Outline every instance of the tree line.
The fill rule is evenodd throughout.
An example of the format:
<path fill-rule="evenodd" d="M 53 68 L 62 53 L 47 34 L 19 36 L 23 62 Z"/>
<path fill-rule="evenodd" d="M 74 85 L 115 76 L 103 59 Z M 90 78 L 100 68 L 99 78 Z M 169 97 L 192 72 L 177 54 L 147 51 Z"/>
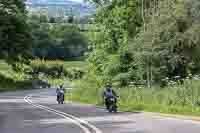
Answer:
<path fill-rule="evenodd" d="M 44 13 L 40 13 L 39 11 L 35 13 L 30 13 L 29 16 L 31 19 L 37 21 L 41 23 L 68 23 L 83 24 L 92 24 L 93 22 L 93 15 L 80 16 L 80 17 L 75 16 L 71 15 L 64 17 L 60 17 L 48 16 L 48 15 Z"/>

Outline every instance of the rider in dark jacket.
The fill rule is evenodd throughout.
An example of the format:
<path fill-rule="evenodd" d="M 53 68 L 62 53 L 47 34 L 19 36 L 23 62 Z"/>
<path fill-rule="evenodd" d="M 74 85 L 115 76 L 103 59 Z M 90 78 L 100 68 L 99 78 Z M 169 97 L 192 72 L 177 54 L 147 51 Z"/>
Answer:
<path fill-rule="evenodd" d="M 107 85 L 103 93 L 103 97 L 107 110 L 109 107 L 109 98 L 115 98 L 115 102 L 117 102 L 117 97 L 118 97 L 115 91 L 113 90 L 111 85 Z"/>
<path fill-rule="evenodd" d="M 57 102 L 61 95 L 62 96 L 64 100 L 64 96 L 65 90 L 63 86 L 64 85 L 60 85 L 56 90 L 57 98 Z"/>
<path fill-rule="evenodd" d="M 57 101 L 58 101 L 60 94 L 60 88 L 58 88 L 56 89 Z"/>

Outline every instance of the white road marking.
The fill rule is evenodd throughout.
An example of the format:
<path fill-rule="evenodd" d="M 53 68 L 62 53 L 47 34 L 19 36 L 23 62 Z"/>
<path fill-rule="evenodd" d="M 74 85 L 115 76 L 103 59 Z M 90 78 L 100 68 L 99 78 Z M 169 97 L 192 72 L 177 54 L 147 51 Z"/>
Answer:
<path fill-rule="evenodd" d="M 47 109 L 46 107 L 42 107 L 42 106 L 37 104 L 33 104 L 33 103 L 29 98 L 31 97 L 27 96 L 24 98 L 25 101 L 33 106 L 44 110 L 58 115 L 62 117 L 71 121 L 73 121 L 71 122 L 78 126 L 86 133 L 91 133 L 88 129 L 76 121 L 70 118 L 65 116 L 66 115 L 61 114 L 56 111 L 50 110 L 52 109 Z"/>
<path fill-rule="evenodd" d="M 81 123 L 85 124 L 86 125 L 92 129 L 97 133 L 103 133 L 100 130 L 93 125 L 89 123 L 88 122 L 81 119 L 75 117 L 75 116 L 59 111 L 45 106 L 38 104 L 34 103 L 30 100 L 30 96 L 33 96 L 32 95 L 24 97 L 24 101 L 30 104 L 35 107 L 42 109 L 46 111 L 54 113 L 62 117 L 71 121 L 76 125 L 80 127 L 85 133 L 91 133 L 88 128 L 82 125 Z"/>

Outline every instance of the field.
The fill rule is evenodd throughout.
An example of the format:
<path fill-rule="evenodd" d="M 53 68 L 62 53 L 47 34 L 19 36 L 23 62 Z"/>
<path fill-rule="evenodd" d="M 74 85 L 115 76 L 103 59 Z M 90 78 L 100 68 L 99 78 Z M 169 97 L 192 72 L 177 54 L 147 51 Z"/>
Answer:
<path fill-rule="evenodd" d="M 34 60 L 33 59 L 32 64 L 34 64 L 38 65 L 45 64 L 49 66 L 62 65 L 66 68 L 81 68 L 86 69 L 87 67 L 87 63 L 83 61 L 68 61 L 54 60 L 46 60 L 48 61 L 42 60 Z"/>

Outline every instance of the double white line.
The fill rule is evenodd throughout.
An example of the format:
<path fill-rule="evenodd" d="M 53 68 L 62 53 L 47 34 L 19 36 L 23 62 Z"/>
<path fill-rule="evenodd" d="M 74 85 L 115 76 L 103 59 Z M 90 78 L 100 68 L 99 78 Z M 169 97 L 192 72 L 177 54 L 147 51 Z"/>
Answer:
<path fill-rule="evenodd" d="M 53 113 L 62 117 L 68 120 L 69 120 L 74 124 L 78 126 L 86 133 L 103 133 L 100 130 L 93 125 L 89 123 L 88 122 L 78 118 L 72 115 L 56 110 L 42 105 L 31 102 L 33 101 L 29 98 L 31 98 L 31 96 L 25 96 L 24 99 L 24 101 L 37 108 L 39 108 L 45 110 L 45 111 Z"/>

